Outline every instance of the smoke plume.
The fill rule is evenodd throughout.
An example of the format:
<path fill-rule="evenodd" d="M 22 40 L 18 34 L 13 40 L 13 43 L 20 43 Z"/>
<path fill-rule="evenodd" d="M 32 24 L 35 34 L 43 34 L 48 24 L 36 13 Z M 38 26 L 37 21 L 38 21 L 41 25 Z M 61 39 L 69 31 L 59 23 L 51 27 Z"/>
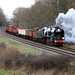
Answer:
<path fill-rule="evenodd" d="M 70 8 L 66 14 L 62 13 L 59 13 L 57 18 L 56 19 L 56 26 L 61 27 L 63 30 L 64 28 L 65 34 L 65 41 L 75 43 L 75 9 L 71 8 L 71 10 Z"/>

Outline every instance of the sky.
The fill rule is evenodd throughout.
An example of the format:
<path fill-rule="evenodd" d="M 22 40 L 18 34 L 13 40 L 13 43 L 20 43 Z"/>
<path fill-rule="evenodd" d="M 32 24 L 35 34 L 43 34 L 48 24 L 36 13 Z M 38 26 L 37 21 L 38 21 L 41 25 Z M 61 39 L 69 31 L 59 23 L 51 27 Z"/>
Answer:
<path fill-rule="evenodd" d="M 11 18 L 14 10 L 16 9 L 14 8 L 21 7 L 26 7 L 27 8 L 34 4 L 34 1 L 36 0 L 0 0 L 0 6 L 3 10 L 3 11 L 6 16 L 6 17 Z"/>

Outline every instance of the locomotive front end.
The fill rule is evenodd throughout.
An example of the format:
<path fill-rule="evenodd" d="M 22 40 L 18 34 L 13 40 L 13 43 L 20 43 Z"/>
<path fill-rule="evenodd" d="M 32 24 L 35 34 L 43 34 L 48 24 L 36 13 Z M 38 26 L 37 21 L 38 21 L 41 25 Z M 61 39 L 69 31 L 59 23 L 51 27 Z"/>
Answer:
<path fill-rule="evenodd" d="M 57 27 L 54 31 L 54 38 L 53 36 L 54 44 L 57 46 L 63 46 L 63 45 L 65 42 L 64 34 L 64 30 L 60 28 Z"/>

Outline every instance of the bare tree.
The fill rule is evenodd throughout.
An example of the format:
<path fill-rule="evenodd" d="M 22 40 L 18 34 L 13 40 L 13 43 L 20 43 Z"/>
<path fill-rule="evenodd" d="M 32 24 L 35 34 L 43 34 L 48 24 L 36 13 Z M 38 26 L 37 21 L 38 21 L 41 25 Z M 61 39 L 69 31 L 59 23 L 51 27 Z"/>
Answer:
<path fill-rule="evenodd" d="M 0 26 L 7 24 L 6 23 L 6 18 L 4 14 L 2 9 L 0 7 Z"/>
<path fill-rule="evenodd" d="M 75 1 L 75 0 L 36 0 L 35 4 L 33 5 L 29 8 L 19 8 L 15 9 L 14 13 L 13 11 L 14 17 L 13 19 L 16 25 L 17 21 L 19 25 L 20 26 L 33 28 L 39 26 L 39 27 L 44 26 L 48 25 L 46 26 L 54 24 L 56 18 L 60 12 L 66 13 L 69 8 L 75 8 L 75 3 L 74 5 Z"/>

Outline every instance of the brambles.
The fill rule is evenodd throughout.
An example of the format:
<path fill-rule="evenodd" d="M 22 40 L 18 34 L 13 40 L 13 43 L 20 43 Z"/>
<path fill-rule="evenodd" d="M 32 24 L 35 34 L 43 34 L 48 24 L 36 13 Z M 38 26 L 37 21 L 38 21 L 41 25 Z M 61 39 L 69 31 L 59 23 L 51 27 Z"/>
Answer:
<path fill-rule="evenodd" d="M 10 59 L 8 59 L 4 61 L 4 64 L 6 68 L 10 68 L 12 65 L 12 60 Z"/>
<path fill-rule="evenodd" d="M 21 54 L 17 49 L 13 48 L 7 48 L 5 44 L 6 43 L 1 43 L 0 46 L 0 63 L 4 63 L 5 67 L 10 67 L 11 66 L 13 61 L 15 57 L 19 56 Z"/>
<path fill-rule="evenodd" d="M 9 59 L 13 60 L 15 60 L 13 59 L 21 54 L 17 49 L 13 48 L 7 48 L 5 52 L 4 52 L 2 57 L 2 61 L 5 61 Z"/>
<path fill-rule="evenodd" d="M 37 55 L 28 54 L 27 56 L 27 54 L 23 54 L 19 52 L 16 48 L 10 48 L 12 47 L 8 48 L 4 45 L 6 44 L 0 44 L 0 48 L 2 48 L 0 51 L 1 52 L 0 59 L 1 62 L 0 63 L 3 63 L 6 69 L 7 67 L 9 69 L 15 67 L 13 68 L 18 69 L 23 67 L 27 68 L 28 66 L 29 70 L 37 70 L 41 69 L 48 70 L 54 69 L 62 71 L 61 70 L 67 71 L 69 64 L 73 59 L 72 57 L 63 55 L 56 55 L 54 56 L 45 54 Z"/>
<path fill-rule="evenodd" d="M 25 55 L 21 56 L 23 55 L 19 56 L 20 57 L 16 59 L 15 62 L 17 66 L 21 66 L 19 65 L 26 66 L 30 66 L 32 70 L 33 69 L 38 70 L 38 69 L 42 69 L 42 68 L 46 70 L 48 69 L 52 69 L 55 68 L 60 70 L 67 69 L 70 61 L 70 57 L 69 56 L 57 55 L 56 56 L 46 55 L 45 54 L 43 55 L 38 56 L 29 54 L 28 56 Z"/>

